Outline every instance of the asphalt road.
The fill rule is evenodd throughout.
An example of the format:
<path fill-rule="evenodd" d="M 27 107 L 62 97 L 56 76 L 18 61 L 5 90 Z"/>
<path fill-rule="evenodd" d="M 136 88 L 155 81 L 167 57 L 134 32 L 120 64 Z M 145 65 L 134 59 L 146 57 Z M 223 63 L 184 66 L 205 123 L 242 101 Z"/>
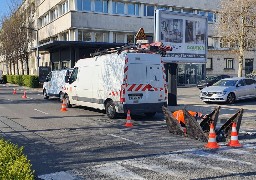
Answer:
<path fill-rule="evenodd" d="M 245 109 L 240 132 L 239 140 L 243 147 L 238 149 L 231 148 L 222 143 L 220 148 L 216 150 L 208 150 L 204 148 L 204 143 L 187 138 L 172 135 L 167 131 L 164 116 L 158 113 L 154 119 L 147 119 L 142 116 L 133 117 L 133 128 L 125 128 L 125 117 L 109 120 L 103 112 L 88 108 L 80 107 L 69 108 L 67 112 L 61 112 L 61 103 L 56 99 L 44 100 L 39 89 L 32 89 L 10 85 L 0 85 L 0 134 L 5 138 L 24 147 L 25 154 L 28 156 L 39 179 L 137 179 L 255 179 L 256 149 L 256 109 L 256 100 L 241 101 L 231 105 L 219 104 L 221 108 L 220 115 L 220 124 L 241 108 Z M 168 107 L 171 111 L 183 108 L 199 111 L 205 114 L 212 111 L 216 104 L 205 104 L 198 99 L 199 89 L 193 88 L 178 88 L 178 106 Z M 28 99 L 21 99 L 25 89 Z M 12 94 L 13 88 L 17 88 L 17 95 Z"/>

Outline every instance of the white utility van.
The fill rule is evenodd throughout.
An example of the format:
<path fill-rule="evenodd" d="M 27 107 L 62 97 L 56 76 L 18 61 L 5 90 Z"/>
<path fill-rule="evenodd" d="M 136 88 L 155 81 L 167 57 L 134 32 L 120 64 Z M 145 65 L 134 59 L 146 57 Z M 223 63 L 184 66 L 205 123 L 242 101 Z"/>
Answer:
<path fill-rule="evenodd" d="M 106 113 L 109 118 L 115 118 L 118 113 L 127 113 L 128 109 L 133 114 L 139 114 L 143 113 L 148 116 L 154 116 L 158 112 L 162 112 L 162 106 L 166 106 L 167 98 L 167 89 L 164 68 L 159 54 L 147 53 L 139 53 L 127 50 L 117 53 L 107 54 L 78 60 L 69 79 L 69 83 L 66 84 L 64 97 L 67 100 L 68 106 L 77 105 L 85 106 L 95 108 L 102 110 L 106 110 Z"/>
<path fill-rule="evenodd" d="M 48 99 L 50 95 L 51 96 L 59 97 L 61 101 L 63 99 L 64 91 L 63 93 L 63 88 L 69 76 L 72 71 L 72 69 L 64 69 L 62 70 L 58 70 L 52 71 L 48 74 L 44 83 L 43 84 L 43 93 L 44 99 Z"/>

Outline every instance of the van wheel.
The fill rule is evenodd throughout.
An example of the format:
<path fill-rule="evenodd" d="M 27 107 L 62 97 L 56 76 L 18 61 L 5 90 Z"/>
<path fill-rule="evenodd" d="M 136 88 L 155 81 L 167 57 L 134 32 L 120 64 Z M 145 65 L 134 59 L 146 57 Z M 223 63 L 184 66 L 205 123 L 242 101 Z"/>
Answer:
<path fill-rule="evenodd" d="M 45 89 L 43 91 L 43 95 L 44 99 L 49 99 L 49 97 Z"/>
<path fill-rule="evenodd" d="M 62 92 L 59 93 L 59 99 L 61 103 L 64 99 L 64 93 Z"/>
<path fill-rule="evenodd" d="M 147 116 L 145 117 L 151 118 L 155 116 L 156 112 L 149 112 L 147 113 L 143 113 Z"/>
<path fill-rule="evenodd" d="M 116 118 L 117 114 L 116 112 L 115 105 L 113 102 L 114 101 L 108 101 L 106 105 L 106 109 L 105 107 L 106 111 L 106 113 L 109 118 L 112 119 Z"/>
<path fill-rule="evenodd" d="M 66 102 L 66 106 L 69 108 L 73 107 L 72 106 L 70 103 L 69 97 L 66 93 L 66 96 L 65 94 L 63 100 L 67 101 Z"/>

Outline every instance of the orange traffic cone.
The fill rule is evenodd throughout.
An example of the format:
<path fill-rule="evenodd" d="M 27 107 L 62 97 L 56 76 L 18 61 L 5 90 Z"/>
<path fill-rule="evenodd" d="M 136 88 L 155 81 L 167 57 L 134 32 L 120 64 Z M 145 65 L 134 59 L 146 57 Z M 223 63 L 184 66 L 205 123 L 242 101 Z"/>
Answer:
<path fill-rule="evenodd" d="M 67 111 L 66 104 L 66 100 L 63 99 L 61 110 L 63 112 Z"/>
<path fill-rule="evenodd" d="M 216 141 L 216 136 L 213 123 L 210 124 L 210 129 L 208 143 L 204 146 L 207 148 L 214 149 L 219 148 L 219 146 Z"/>
<path fill-rule="evenodd" d="M 23 94 L 22 98 L 25 99 L 27 98 L 26 93 L 26 91 L 24 91 L 24 96 Z"/>
<path fill-rule="evenodd" d="M 233 121 L 231 135 L 231 139 L 229 143 L 228 142 L 228 146 L 235 147 L 240 147 L 243 146 L 239 143 L 238 139 L 238 135 L 236 127 L 236 123 L 234 122 Z"/>
<path fill-rule="evenodd" d="M 126 121 L 127 119 L 125 126 L 128 127 L 133 127 L 133 125 L 131 121 L 130 110 L 127 111 L 127 116 Z"/>
<path fill-rule="evenodd" d="M 14 95 L 17 94 L 16 89 L 14 87 L 13 92 Z"/>

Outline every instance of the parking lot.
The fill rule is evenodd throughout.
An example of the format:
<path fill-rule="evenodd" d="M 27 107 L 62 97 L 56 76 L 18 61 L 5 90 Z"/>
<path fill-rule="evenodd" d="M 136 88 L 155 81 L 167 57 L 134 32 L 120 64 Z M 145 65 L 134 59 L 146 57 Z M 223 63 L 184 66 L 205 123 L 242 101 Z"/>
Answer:
<path fill-rule="evenodd" d="M 250 158 L 255 156 L 255 123 L 256 111 L 255 104 L 255 100 L 241 101 L 231 105 L 221 104 L 205 104 L 198 99 L 199 91 L 196 87 L 182 88 L 178 88 L 178 106 L 169 106 L 170 111 L 185 108 L 188 110 L 200 111 L 204 114 L 211 112 L 215 106 L 221 106 L 220 117 L 218 123 L 222 123 L 238 110 L 244 108 L 244 115 L 242 120 L 240 141 L 244 146 L 242 149 L 232 150 L 222 143 L 221 148 L 217 151 L 208 151 L 203 148 L 205 143 L 188 138 L 180 137 L 169 133 L 166 127 L 163 114 L 158 113 L 155 118 L 149 119 L 145 117 L 132 117 L 133 128 L 126 128 L 124 125 L 126 121 L 124 116 L 117 119 L 109 120 L 103 112 L 91 108 L 79 107 L 69 108 L 67 112 L 60 112 L 61 105 L 58 99 L 52 98 L 48 100 L 44 100 L 42 94 L 41 89 L 31 89 L 23 87 L 18 87 L 14 85 L 1 85 L 0 92 L 0 97 L 1 101 L 0 106 L 0 125 L 1 135 L 15 143 L 24 146 L 24 150 L 32 164 L 37 176 L 41 179 L 63 179 L 63 177 L 70 179 L 167 179 L 216 178 L 227 177 L 231 179 L 250 176 L 252 180 L 256 175 L 252 173 L 255 168 L 255 158 Z M 28 98 L 22 100 L 23 91 L 26 90 Z M 235 162 L 239 162 L 240 170 L 232 170 L 236 166 Z M 17 94 L 13 96 L 12 92 L 14 87 L 17 88 Z M 235 156 L 243 152 L 245 156 Z M 216 164 L 213 168 L 210 164 Z"/>

